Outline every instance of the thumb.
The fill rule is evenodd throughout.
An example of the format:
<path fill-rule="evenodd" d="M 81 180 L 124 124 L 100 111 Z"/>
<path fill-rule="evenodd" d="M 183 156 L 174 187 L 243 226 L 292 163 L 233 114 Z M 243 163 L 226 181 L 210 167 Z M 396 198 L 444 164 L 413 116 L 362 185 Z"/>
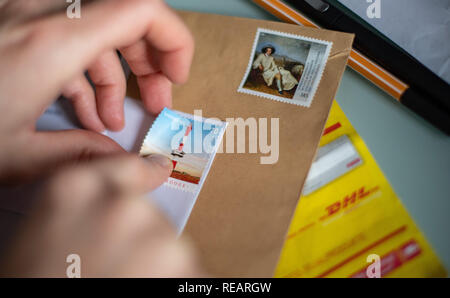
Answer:
<path fill-rule="evenodd" d="M 129 197 L 141 195 L 157 188 L 167 180 L 173 169 L 171 160 L 164 156 L 160 155 L 153 155 L 143 158 L 139 158 L 138 156 L 129 154 L 119 154 L 112 157 L 103 158 L 83 167 L 87 168 L 98 174 L 107 185 L 113 186 L 114 195 Z"/>

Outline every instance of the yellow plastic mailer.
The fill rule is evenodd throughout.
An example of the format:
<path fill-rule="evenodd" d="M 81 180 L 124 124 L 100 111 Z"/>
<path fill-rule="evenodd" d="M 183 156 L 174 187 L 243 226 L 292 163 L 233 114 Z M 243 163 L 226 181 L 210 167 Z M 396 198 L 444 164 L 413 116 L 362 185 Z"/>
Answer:
<path fill-rule="evenodd" d="M 320 145 L 318 156 L 310 171 L 304 191 L 296 210 L 279 262 L 275 277 L 440 277 L 446 277 L 446 272 L 432 249 L 403 206 L 363 141 L 336 102 L 334 102 Z M 379 267 L 373 267 L 377 259 Z"/>

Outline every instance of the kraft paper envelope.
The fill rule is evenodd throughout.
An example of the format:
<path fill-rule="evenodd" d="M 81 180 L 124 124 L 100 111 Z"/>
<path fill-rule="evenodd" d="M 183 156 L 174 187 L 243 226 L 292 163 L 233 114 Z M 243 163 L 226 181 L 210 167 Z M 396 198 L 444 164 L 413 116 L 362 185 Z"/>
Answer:
<path fill-rule="evenodd" d="M 257 153 L 221 153 L 217 154 L 184 231 L 192 239 L 199 250 L 201 259 L 208 272 L 217 277 L 272 277 L 274 272 L 283 244 L 307 174 L 315 155 L 317 147 L 352 46 L 353 35 L 349 34 L 301 27 L 282 23 L 188 12 L 179 12 L 195 37 L 196 50 L 189 81 L 185 85 L 173 87 L 173 109 L 194 115 L 194 110 L 202 110 L 203 117 L 220 118 L 223 122 L 228 118 L 243 118 L 268 119 L 268 144 L 271 144 L 270 118 L 279 118 L 279 156 L 276 164 L 260 164 L 260 158 L 269 154 Z M 251 64 L 257 55 L 258 45 L 255 41 L 259 28 L 270 32 L 310 38 L 333 43 L 318 86 L 309 107 L 276 100 L 238 91 L 248 70 L 255 72 Z M 133 97 L 138 96 L 135 80 L 131 79 L 129 83 L 129 94 Z M 270 92 L 277 94 L 275 79 L 271 87 L 265 86 L 261 77 L 261 88 L 272 88 Z M 282 77 L 283 84 L 292 80 L 289 75 Z M 270 43 L 281 54 L 283 48 Z M 228 140 L 224 138 L 224 152 Z M 246 143 L 250 142 L 247 129 Z"/>

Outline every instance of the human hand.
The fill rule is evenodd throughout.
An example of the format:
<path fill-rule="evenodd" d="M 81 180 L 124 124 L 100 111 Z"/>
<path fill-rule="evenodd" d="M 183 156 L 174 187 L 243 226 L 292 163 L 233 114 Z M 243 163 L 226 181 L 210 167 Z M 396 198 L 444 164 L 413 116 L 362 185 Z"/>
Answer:
<path fill-rule="evenodd" d="M 62 93 L 71 99 L 81 123 L 88 129 L 99 132 L 105 129 L 118 130 L 124 126 L 123 103 L 125 91 L 125 79 L 116 52 L 118 48 L 137 77 L 143 103 L 149 112 L 158 113 L 162 108 L 171 104 L 171 83 L 182 83 L 186 81 L 193 53 L 193 40 L 186 27 L 162 0 L 96 0 L 82 5 L 80 19 L 69 19 L 66 15 L 66 0 L 5 0 L 0 3 L 0 91 L 0 181 L 15 180 L 38 174 L 64 162 L 90 158 L 122 150 L 118 144 L 98 133 L 82 130 L 58 132 L 35 132 L 35 122 L 50 103 Z M 84 75 L 86 69 L 95 85 L 95 95 Z"/>
<path fill-rule="evenodd" d="M 260 71 L 264 71 L 264 69 L 262 65 L 259 65 L 259 69 Z"/>
<path fill-rule="evenodd" d="M 168 178 L 172 170 L 172 162 L 163 156 L 151 156 L 145 159 L 126 155 L 105 158 L 86 164 L 81 164 L 63 171 L 49 181 L 36 210 L 24 224 L 0 264 L 0 276 L 11 277 L 65 277 L 68 264 L 66 260 L 68 255 L 77 254 L 81 261 L 81 277 L 198 277 L 204 275 L 197 262 L 191 246 L 183 237 L 177 239 L 176 234 L 171 226 L 151 204 L 143 198 L 143 194 L 156 188 Z"/>

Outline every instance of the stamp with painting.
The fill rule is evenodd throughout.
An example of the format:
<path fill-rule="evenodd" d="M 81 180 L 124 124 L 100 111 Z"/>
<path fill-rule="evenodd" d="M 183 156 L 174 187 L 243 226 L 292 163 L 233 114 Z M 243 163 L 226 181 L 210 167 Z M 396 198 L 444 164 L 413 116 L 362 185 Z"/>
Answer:
<path fill-rule="evenodd" d="M 297 35 L 259 28 L 257 32 L 249 62 L 247 69 L 238 91 L 244 93 L 302 106 L 309 107 L 313 100 L 319 84 L 333 44 L 330 42 Z"/>

